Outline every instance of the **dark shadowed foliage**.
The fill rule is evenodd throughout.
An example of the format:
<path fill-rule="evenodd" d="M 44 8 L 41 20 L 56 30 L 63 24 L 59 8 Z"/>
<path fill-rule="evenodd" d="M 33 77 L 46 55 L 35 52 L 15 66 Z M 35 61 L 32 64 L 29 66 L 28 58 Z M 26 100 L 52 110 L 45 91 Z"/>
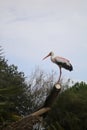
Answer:
<path fill-rule="evenodd" d="M 60 95 L 57 101 L 53 107 L 52 111 L 50 111 L 50 112 L 47 119 L 47 129 L 52 130 L 86 130 L 87 128 L 87 84 L 83 82 L 79 83 L 76 83 L 72 88 L 68 89 L 62 93 Z"/>

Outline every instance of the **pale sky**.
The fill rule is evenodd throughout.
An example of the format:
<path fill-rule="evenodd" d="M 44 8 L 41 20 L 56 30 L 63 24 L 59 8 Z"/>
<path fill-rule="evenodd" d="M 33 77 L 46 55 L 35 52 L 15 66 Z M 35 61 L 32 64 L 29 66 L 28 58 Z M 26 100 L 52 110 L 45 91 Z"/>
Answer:
<path fill-rule="evenodd" d="M 69 72 L 63 69 L 63 76 L 67 78 L 71 78 L 72 80 L 81 81 L 87 81 L 87 35 L 87 0 L 0 0 L 0 44 L 4 49 L 4 54 L 9 64 L 14 64 L 18 66 L 19 70 L 24 72 L 26 76 L 30 76 L 28 75 L 34 70 L 36 66 L 38 66 L 48 72 L 48 71 L 51 72 L 53 70 L 57 72 L 59 75 L 59 70 L 57 66 L 52 63 L 49 58 L 47 60 L 43 61 L 42 60 L 43 57 L 47 55 L 50 51 L 52 51 L 57 55 L 64 57 L 70 60 L 73 66 L 74 70 L 71 72 Z"/>

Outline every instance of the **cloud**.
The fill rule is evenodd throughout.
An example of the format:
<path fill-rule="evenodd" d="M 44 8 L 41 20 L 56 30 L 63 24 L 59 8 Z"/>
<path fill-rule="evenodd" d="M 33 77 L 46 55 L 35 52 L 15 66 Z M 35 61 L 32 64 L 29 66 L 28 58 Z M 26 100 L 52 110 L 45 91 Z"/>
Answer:
<path fill-rule="evenodd" d="M 86 38 L 87 30 L 87 7 L 86 9 L 87 1 L 85 0 L 81 1 L 75 0 L 70 1 L 68 0 L 64 1 L 54 0 L 36 0 L 38 1 L 32 0 L 14 0 L 16 1 L 8 0 L 9 1 L 3 0 L 0 4 L 0 40 L 3 45 L 5 49 L 6 54 L 9 59 L 11 63 L 15 61 L 20 66 L 24 68 L 25 68 L 25 63 L 27 67 L 28 63 L 31 66 L 38 65 L 44 66 L 48 70 L 50 65 L 50 67 L 54 68 L 54 67 L 49 60 L 48 60 L 44 63 L 42 63 L 41 59 L 48 53 L 51 51 L 54 51 L 56 55 L 60 55 L 70 59 L 74 65 L 74 70 L 73 75 L 78 77 L 79 74 L 86 71 L 87 61 L 85 60 L 87 49 L 87 36 Z M 48 64 L 48 67 L 45 63 Z"/>

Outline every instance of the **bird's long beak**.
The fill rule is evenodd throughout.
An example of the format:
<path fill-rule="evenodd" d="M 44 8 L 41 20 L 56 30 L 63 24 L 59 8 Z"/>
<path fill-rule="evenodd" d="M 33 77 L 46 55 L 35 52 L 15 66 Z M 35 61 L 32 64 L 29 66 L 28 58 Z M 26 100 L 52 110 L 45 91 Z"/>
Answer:
<path fill-rule="evenodd" d="M 50 56 L 50 52 L 47 56 L 42 59 L 43 60 Z"/>

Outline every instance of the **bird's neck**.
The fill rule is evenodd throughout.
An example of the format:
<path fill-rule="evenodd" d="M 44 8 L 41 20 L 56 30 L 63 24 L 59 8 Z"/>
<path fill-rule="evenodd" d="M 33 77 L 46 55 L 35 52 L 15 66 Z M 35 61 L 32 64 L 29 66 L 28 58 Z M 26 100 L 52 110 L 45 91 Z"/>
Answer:
<path fill-rule="evenodd" d="M 53 63 L 54 61 L 54 55 L 50 55 L 52 56 L 50 58 Z"/>

